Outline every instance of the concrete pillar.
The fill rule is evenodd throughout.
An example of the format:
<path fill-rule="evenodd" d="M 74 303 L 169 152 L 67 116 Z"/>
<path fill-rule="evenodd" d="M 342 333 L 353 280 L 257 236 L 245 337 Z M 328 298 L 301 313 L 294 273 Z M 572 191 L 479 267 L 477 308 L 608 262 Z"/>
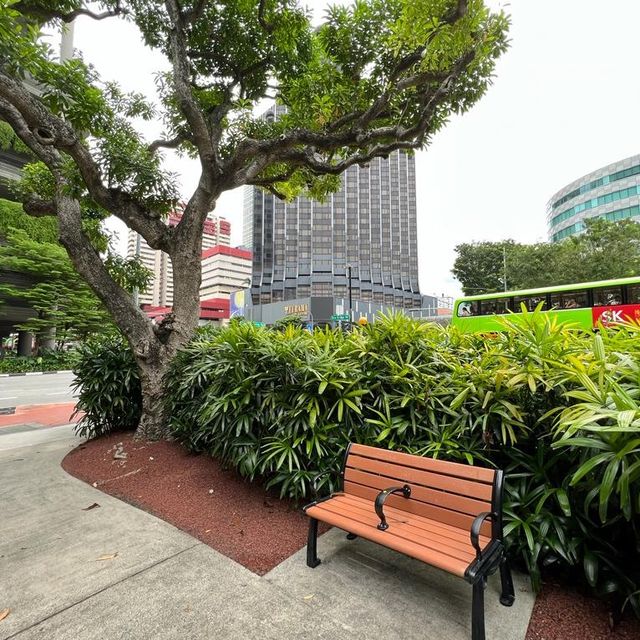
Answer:
<path fill-rule="evenodd" d="M 44 351 L 49 351 L 54 350 L 56 345 L 55 342 L 55 333 L 53 336 L 50 334 L 46 334 L 38 337 L 38 352 L 41 353 Z"/>
<path fill-rule="evenodd" d="M 33 336 L 31 333 L 24 331 L 18 331 L 18 344 L 17 348 L 18 356 L 30 357 L 32 355 L 33 341 Z"/>

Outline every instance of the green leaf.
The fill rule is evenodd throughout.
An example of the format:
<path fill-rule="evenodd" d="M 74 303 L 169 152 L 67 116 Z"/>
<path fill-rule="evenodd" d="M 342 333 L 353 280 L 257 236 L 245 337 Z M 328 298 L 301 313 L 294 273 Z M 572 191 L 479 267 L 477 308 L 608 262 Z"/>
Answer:
<path fill-rule="evenodd" d="M 583 565 L 585 576 L 588 582 L 591 587 L 595 587 L 597 585 L 599 569 L 599 565 L 597 557 L 592 553 L 586 550 L 583 560 Z"/>

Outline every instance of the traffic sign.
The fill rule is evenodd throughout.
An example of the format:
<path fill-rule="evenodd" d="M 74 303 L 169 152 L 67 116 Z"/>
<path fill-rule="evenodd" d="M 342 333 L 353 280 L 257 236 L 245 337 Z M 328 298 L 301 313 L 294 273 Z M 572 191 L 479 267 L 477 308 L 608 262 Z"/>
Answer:
<path fill-rule="evenodd" d="M 334 314 L 330 317 L 332 321 L 349 321 L 349 314 Z"/>

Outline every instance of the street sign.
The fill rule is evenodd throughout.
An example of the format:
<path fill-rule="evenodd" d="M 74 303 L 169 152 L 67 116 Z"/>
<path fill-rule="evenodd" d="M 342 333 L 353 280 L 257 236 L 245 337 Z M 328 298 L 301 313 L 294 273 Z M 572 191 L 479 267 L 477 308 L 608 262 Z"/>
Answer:
<path fill-rule="evenodd" d="M 254 321 L 254 325 L 258 327 L 264 327 L 265 325 L 265 323 L 263 322 Z"/>
<path fill-rule="evenodd" d="M 349 314 L 334 314 L 330 317 L 332 321 L 349 321 Z"/>

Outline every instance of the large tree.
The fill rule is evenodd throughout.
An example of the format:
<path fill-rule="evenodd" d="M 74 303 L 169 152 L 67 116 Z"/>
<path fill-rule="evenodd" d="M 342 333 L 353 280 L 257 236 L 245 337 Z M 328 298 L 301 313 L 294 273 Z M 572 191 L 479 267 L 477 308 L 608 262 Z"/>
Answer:
<path fill-rule="evenodd" d="M 0 114 L 40 163 L 22 189 L 25 210 L 33 215 L 57 215 L 61 241 L 79 273 L 99 296 L 130 343 L 140 370 L 143 393 L 143 413 L 137 434 L 147 437 L 164 436 L 163 377 L 176 351 L 190 338 L 198 321 L 201 242 L 205 218 L 223 192 L 244 185 L 256 185 L 288 199 L 302 192 L 318 198 L 337 188 L 341 172 L 394 151 L 424 148 L 452 114 L 464 112 L 480 99 L 490 83 L 496 60 L 507 48 L 508 18 L 488 10 L 482 0 L 358 0 L 348 7 L 331 6 L 317 29 L 297 0 L 104 0 L 92 3 L 75 0 L 0 0 Z M 77 58 L 59 65 L 38 35 L 43 24 L 65 24 L 81 15 L 100 20 L 112 17 L 130 20 L 137 26 L 145 44 L 167 59 L 170 70 L 157 75 L 158 101 L 152 105 L 141 95 L 124 93 L 113 83 L 102 82 L 97 73 Z M 168 253 L 174 265 L 174 313 L 159 325 L 153 325 L 110 274 L 82 226 L 85 215 L 115 215 L 140 234 L 152 248 Z M 199 183 L 189 197 L 180 223 L 172 229 L 165 220 L 178 198 L 174 177 L 163 169 L 162 150 L 176 149 L 198 159 Z M 163 118 L 167 135 L 149 142 L 135 129 L 136 118 Z M 286 107 L 286 113 L 273 122 L 260 118 L 254 108 L 267 97 Z M 28 92 L 22 80 L 31 75 L 40 91 Z"/>

